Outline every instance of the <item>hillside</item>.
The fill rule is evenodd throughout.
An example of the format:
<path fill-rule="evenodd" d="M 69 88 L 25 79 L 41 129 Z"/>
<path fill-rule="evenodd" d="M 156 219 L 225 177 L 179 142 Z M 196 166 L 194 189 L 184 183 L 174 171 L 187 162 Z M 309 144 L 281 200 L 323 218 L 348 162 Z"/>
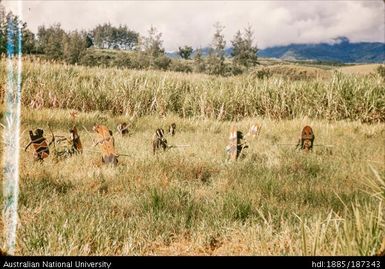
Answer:
<path fill-rule="evenodd" d="M 274 46 L 262 49 L 258 52 L 258 56 L 264 58 L 274 58 L 284 60 L 318 61 L 336 63 L 381 63 L 385 62 L 385 43 L 375 42 L 365 42 L 351 43 L 345 36 L 337 39 L 332 43 L 304 44 L 291 44 L 283 46 Z M 177 58 L 178 54 L 174 51 L 165 53 L 172 58 Z M 210 50 L 206 47 L 201 49 L 203 56 L 207 56 Z M 225 53 L 226 57 L 231 57 L 232 48 L 227 48 Z M 192 57 L 197 53 L 194 50 Z"/>
<path fill-rule="evenodd" d="M 311 60 L 335 62 L 350 63 L 380 63 L 385 61 L 385 44 L 377 42 L 366 42 L 352 43 L 346 38 L 338 38 L 334 44 L 323 43 L 315 44 L 292 44 L 285 46 L 276 46 L 260 50 L 258 55 L 262 57 L 273 58 L 277 58 L 287 60 Z"/>

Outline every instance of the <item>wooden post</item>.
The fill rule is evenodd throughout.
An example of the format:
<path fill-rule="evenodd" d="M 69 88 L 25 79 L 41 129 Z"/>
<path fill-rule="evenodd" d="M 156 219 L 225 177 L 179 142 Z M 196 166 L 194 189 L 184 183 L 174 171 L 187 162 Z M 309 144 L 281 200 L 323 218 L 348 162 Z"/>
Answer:
<path fill-rule="evenodd" d="M 229 140 L 230 150 L 230 159 L 235 161 L 236 159 L 237 161 L 237 146 L 238 142 L 237 135 L 237 129 L 235 125 L 235 124 L 231 127 L 230 132 Z"/>
<path fill-rule="evenodd" d="M 116 152 L 115 148 L 114 139 L 112 135 L 112 133 L 106 126 L 97 124 L 92 129 L 98 134 L 100 139 L 95 145 L 99 145 L 102 152 L 102 159 L 103 163 L 117 164 L 118 162 L 118 158 L 117 160 L 118 155 Z"/>

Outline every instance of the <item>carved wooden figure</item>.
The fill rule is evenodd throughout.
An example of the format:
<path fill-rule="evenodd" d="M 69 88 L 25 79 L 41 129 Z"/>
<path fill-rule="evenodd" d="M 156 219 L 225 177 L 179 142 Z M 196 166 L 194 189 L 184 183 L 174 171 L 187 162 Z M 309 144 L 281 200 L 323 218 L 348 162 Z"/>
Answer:
<path fill-rule="evenodd" d="M 93 130 L 98 134 L 99 138 L 99 141 L 94 145 L 99 145 L 102 152 L 102 161 L 103 163 L 112 164 L 116 165 L 118 162 L 118 155 L 116 152 L 115 148 L 114 139 L 112 135 L 112 133 L 106 126 L 98 124 L 94 125 Z"/>

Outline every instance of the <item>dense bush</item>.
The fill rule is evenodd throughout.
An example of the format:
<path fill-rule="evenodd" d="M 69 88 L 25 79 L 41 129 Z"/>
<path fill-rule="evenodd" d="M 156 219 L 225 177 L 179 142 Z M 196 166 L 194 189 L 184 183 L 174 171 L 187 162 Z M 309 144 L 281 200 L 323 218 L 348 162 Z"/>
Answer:
<path fill-rule="evenodd" d="M 377 67 L 377 72 L 384 80 L 385 78 L 385 65 L 381 65 Z"/>
<path fill-rule="evenodd" d="M 173 60 L 168 68 L 172 71 L 178 72 L 191 73 L 193 70 L 192 66 L 187 61 Z"/>

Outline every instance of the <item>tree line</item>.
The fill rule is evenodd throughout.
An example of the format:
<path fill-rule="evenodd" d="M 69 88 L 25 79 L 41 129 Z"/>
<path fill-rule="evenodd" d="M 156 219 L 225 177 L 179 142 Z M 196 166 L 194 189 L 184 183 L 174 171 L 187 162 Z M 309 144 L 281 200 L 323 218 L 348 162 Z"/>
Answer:
<path fill-rule="evenodd" d="M 151 69 L 170 70 L 180 72 L 194 72 L 225 76 L 239 74 L 258 64 L 257 57 L 258 48 L 254 43 L 253 32 L 251 26 L 246 27 L 243 32 L 238 30 L 231 42 L 231 58 L 227 59 L 225 55 L 226 43 L 223 32 L 224 26 L 218 23 L 214 25 L 215 32 L 206 56 L 201 49 L 194 49 L 187 45 L 180 47 L 178 51 L 179 59 L 172 59 L 166 55 L 163 46 L 162 34 L 152 25 L 148 31 L 146 36 L 142 36 L 125 25 L 114 26 L 109 23 L 101 24 L 89 31 L 64 31 L 59 23 L 49 26 L 39 26 L 36 35 L 28 29 L 27 24 L 11 13 L 5 14 L 4 9 L 0 10 L 0 55 L 7 54 L 7 44 L 13 44 L 15 54 L 18 50 L 16 35 L 18 26 L 21 26 L 22 38 L 22 54 L 27 55 L 36 55 L 42 58 L 72 64 L 139 69 Z"/>

